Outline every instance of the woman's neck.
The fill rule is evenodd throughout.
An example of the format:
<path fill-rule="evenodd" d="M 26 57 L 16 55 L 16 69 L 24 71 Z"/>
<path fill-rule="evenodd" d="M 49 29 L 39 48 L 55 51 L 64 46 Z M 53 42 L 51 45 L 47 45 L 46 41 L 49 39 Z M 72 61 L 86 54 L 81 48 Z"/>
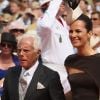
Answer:
<path fill-rule="evenodd" d="M 14 66 L 16 65 L 14 63 L 11 55 L 7 56 L 9 55 L 4 55 L 0 54 L 0 69 L 6 70 L 7 69 Z"/>
<path fill-rule="evenodd" d="M 0 55 L 0 59 L 5 60 L 11 60 L 12 58 L 11 54 L 7 55 L 1 53 Z"/>
<path fill-rule="evenodd" d="M 78 53 L 79 55 L 88 56 L 96 54 L 96 51 L 94 50 L 89 46 L 82 48 L 78 48 Z"/>

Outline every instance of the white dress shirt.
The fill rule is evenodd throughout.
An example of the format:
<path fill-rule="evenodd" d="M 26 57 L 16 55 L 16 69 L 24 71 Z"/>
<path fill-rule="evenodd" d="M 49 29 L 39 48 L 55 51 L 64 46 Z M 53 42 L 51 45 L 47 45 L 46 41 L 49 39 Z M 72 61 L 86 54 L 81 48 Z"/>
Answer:
<path fill-rule="evenodd" d="M 35 72 L 38 66 L 39 62 L 37 61 L 30 69 L 26 70 L 22 67 L 22 69 L 19 80 L 19 100 L 24 100 L 25 95 L 28 87 L 30 83 Z M 26 90 L 23 91 L 20 81 L 20 80 L 22 76 L 27 83 L 27 87 Z"/>
<path fill-rule="evenodd" d="M 52 69 L 58 72 L 60 76 L 62 85 L 63 85 L 64 91 L 65 93 L 69 91 L 70 90 L 70 86 L 67 79 L 67 74 L 66 70 L 64 66 L 64 62 L 67 56 L 74 53 L 74 50 L 69 38 L 69 29 L 68 31 L 69 27 L 65 24 L 67 23 L 60 17 L 61 22 L 62 20 L 62 25 L 56 18 L 56 16 L 59 9 L 60 5 L 62 1 L 63 0 L 51 0 L 50 3 L 49 7 L 48 8 L 42 17 L 39 19 L 37 24 L 38 26 L 37 30 L 39 35 L 40 35 L 42 42 L 42 52 L 41 56 L 42 58 L 43 64 Z"/>

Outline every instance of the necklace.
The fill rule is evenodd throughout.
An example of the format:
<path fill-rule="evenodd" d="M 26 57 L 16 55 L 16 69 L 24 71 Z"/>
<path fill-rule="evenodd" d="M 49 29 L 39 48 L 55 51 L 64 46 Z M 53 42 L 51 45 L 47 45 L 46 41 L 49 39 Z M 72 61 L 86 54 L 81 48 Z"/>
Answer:
<path fill-rule="evenodd" d="M 62 38 L 60 34 L 59 41 L 61 44 L 62 42 Z"/>

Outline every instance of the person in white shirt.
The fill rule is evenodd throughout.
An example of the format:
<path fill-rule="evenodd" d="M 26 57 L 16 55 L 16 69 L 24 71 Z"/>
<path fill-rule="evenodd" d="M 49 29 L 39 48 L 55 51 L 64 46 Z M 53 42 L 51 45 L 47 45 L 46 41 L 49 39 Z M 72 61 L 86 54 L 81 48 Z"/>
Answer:
<path fill-rule="evenodd" d="M 67 73 L 64 66 L 64 61 L 67 56 L 74 53 L 74 50 L 69 38 L 69 27 L 66 23 L 61 16 L 62 16 L 62 15 L 65 10 L 66 6 L 65 6 L 66 4 L 61 0 L 40 0 L 41 7 L 44 13 L 42 17 L 38 20 L 37 25 L 37 29 L 38 33 L 40 36 L 42 40 L 42 53 L 41 55 L 44 66 L 45 65 L 53 70 L 57 71 L 59 73 L 61 80 L 61 81 L 64 91 L 65 94 L 69 92 L 67 91 L 70 91 L 70 87 L 69 83 L 67 79 Z"/>

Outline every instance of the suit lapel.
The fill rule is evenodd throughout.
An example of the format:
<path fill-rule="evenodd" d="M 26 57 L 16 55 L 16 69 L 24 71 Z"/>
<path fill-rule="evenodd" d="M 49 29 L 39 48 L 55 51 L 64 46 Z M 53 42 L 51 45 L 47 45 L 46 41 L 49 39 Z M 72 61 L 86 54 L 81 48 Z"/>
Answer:
<path fill-rule="evenodd" d="M 12 76 L 13 76 L 12 79 L 12 83 L 14 83 L 14 85 L 12 84 L 11 86 L 13 90 L 12 90 L 14 94 L 14 97 L 17 97 L 13 99 L 18 100 L 19 100 L 19 86 L 18 88 L 19 84 L 19 78 L 21 71 L 21 67 L 19 65 L 19 68 L 17 68 Z"/>
<path fill-rule="evenodd" d="M 31 98 L 31 95 L 35 95 L 36 92 L 35 92 L 37 88 L 37 84 L 39 80 L 40 76 L 41 77 L 40 73 L 41 75 L 41 69 L 42 65 L 40 64 L 39 64 L 34 74 L 29 86 L 27 90 L 26 95 L 24 100 L 28 100 L 30 96 Z M 30 95 L 29 96 L 29 94 L 30 94 Z"/>

